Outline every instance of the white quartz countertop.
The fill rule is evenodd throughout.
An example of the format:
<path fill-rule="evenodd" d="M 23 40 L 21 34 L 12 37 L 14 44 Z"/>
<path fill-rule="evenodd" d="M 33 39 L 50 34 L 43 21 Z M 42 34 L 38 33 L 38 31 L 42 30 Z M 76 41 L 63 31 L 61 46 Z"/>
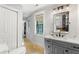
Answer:
<path fill-rule="evenodd" d="M 59 37 L 54 37 L 50 35 L 45 35 L 44 38 L 48 38 L 49 39 L 61 41 L 66 42 L 77 44 L 79 44 L 79 37 L 74 37 L 76 38 L 72 37 L 73 38 L 69 37 L 63 37 L 65 38 Z"/>

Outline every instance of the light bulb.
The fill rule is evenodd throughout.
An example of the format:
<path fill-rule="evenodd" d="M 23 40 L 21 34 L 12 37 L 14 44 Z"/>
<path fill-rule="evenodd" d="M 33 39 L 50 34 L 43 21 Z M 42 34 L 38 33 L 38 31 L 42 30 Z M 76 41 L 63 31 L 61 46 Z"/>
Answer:
<path fill-rule="evenodd" d="M 66 5 L 66 9 L 69 9 L 69 5 Z"/>

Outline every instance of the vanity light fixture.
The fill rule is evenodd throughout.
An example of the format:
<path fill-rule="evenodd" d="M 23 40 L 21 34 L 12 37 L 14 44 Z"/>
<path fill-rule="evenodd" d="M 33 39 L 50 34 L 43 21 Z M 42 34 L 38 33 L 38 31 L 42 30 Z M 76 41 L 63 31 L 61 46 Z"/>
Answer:
<path fill-rule="evenodd" d="M 66 9 L 69 9 L 69 5 L 66 5 Z"/>
<path fill-rule="evenodd" d="M 59 10 L 63 9 L 63 6 L 59 6 L 58 8 L 57 6 L 57 10 Z"/>
<path fill-rule="evenodd" d="M 62 11 L 64 8 L 69 9 L 69 4 L 61 6 L 60 6 L 56 8 L 53 9 L 53 11 L 58 10 L 58 11 Z"/>

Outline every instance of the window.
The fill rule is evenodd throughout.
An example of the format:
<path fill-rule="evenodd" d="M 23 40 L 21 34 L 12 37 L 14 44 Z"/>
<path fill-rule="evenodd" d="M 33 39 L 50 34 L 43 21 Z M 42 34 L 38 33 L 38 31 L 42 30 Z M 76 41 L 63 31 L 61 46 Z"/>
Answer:
<path fill-rule="evenodd" d="M 41 34 L 42 36 L 43 32 L 43 14 L 39 14 L 41 15 L 36 15 L 36 34 Z"/>

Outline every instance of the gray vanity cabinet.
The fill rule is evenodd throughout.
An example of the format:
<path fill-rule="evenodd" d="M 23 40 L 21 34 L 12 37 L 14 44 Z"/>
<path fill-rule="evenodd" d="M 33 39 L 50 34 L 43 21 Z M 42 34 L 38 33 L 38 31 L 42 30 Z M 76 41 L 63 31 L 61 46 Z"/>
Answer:
<path fill-rule="evenodd" d="M 65 42 L 60 41 L 56 40 L 49 39 L 45 39 L 45 49 L 47 54 L 79 54 L 79 44 L 76 44 Z"/>

